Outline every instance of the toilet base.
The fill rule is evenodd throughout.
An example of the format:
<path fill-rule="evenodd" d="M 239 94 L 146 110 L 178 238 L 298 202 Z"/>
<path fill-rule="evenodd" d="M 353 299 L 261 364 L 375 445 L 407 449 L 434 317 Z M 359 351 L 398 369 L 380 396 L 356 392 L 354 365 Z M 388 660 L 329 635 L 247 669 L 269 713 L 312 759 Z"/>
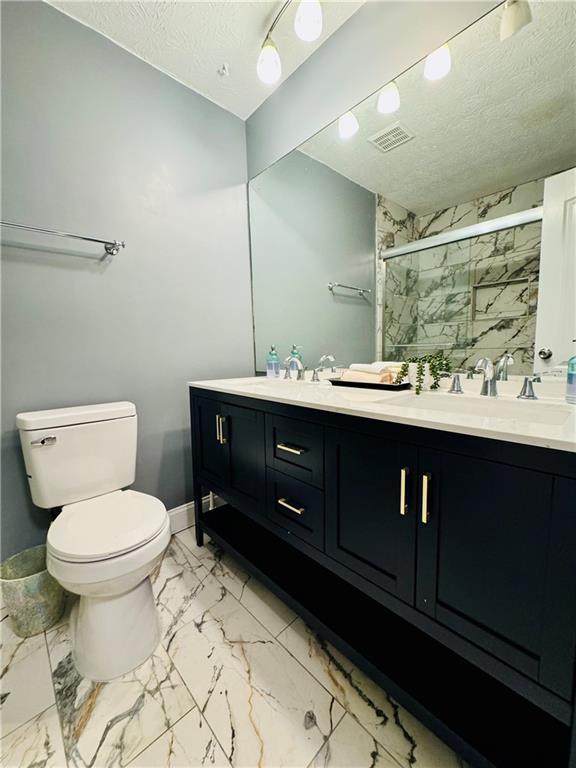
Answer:
<path fill-rule="evenodd" d="M 99 682 L 110 681 L 123 675 L 141 665 L 152 655 L 160 640 L 160 624 L 152 590 L 150 579 L 146 578 L 130 591 L 120 595 L 100 597 L 82 595 L 72 610 L 70 621 L 73 660 L 79 673 L 85 678 Z"/>

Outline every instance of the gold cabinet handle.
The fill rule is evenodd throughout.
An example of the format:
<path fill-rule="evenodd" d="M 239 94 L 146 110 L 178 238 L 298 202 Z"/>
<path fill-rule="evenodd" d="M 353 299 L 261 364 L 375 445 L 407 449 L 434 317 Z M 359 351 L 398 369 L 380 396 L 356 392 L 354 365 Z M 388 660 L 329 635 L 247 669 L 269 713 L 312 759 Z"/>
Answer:
<path fill-rule="evenodd" d="M 409 473 L 408 467 L 403 467 L 400 471 L 400 515 L 404 516 L 407 512 L 406 493 L 406 480 Z"/>
<path fill-rule="evenodd" d="M 222 445 L 221 430 L 221 426 L 220 415 L 216 415 L 216 438 L 218 443 Z"/>
<path fill-rule="evenodd" d="M 422 524 L 427 524 L 429 519 L 428 503 L 429 499 L 429 488 L 431 480 L 431 475 L 428 473 L 424 473 L 422 476 L 422 499 L 421 520 Z"/>
<path fill-rule="evenodd" d="M 301 455 L 306 452 L 304 448 L 291 447 L 281 442 L 276 444 L 276 448 L 283 451 L 293 454 L 297 455 Z"/>
<path fill-rule="evenodd" d="M 305 511 L 304 507 L 297 508 L 288 503 L 285 498 L 281 498 L 277 500 L 278 505 L 282 506 L 295 513 L 301 515 Z"/>
<path fill-rule="evenodd" d="M 227 443 L 227 439 L 228 438 L 224 437 L 223 431 L 223 427 L 226 421 L 226 417 L 220 415 L 218 418 L 219 418 L 220 430 L 220 441 L 221 445 L 223 445 Z"/>

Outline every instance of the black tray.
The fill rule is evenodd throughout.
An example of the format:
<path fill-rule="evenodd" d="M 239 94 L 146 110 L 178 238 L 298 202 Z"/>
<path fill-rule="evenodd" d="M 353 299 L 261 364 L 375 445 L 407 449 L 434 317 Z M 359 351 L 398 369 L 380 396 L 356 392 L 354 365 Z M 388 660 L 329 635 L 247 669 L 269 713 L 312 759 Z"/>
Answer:
<path fill-rule="evenodd" d="M 409 382 L 405 382 L 397 384 L 393 383 L 391 384 L 383 383 L 361 382 L 342 381 L 340 378 L 330 378 L 329 380 L 333 386 L 340 386 L 356 388 L 398 391 L 410 389 L 411 385 Z"/>

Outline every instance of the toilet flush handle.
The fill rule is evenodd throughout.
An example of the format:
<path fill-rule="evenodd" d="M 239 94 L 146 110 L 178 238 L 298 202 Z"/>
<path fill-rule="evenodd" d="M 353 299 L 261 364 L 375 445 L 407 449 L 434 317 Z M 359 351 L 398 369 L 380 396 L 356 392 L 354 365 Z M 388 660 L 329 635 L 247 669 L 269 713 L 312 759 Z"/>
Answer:
<path fill-rule="evenodd" d="M 29 443 L 33 446 L 37 446 L 41 447 L 55 444 L 57 439 L 56 436 L 47 436 L 46 437 L 34 440 Z"/>

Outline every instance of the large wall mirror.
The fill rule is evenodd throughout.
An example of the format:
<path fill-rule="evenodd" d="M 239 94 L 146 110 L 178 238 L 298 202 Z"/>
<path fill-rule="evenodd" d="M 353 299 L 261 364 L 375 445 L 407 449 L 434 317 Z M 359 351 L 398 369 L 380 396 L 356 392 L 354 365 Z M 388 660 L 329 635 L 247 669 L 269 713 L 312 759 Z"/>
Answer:
<path fill-rule="evenodd" d="M 443 349 L 458 369 L 467 369 L 481 356 L 496 358 L 509 351 L 515 360 L 513 373 L 527 373 L 562 363 L 568 356 L 576 330 L 574 267 L 576 230 L 576 150 L 576 5 L 565 2 L 532 3 L 532 22 L 508 39 L 500 40 L 501 6 L 458 35 L 438 54 L 429 73 L 423 60 L 251 181 L 249 188 L 256 357 L 257 371 L 264 370 L 267 350 L 275 343 L 283 360 L 292 344 L 301 344 L 304 362 L 312 368 L 322 354 L 331 353 L 343 364 L 376 360 L 401 360 Z M 557 212 L 567 211 L 573 205 L 571 223 L 559 225 Z M 537 354 L 544 347 L 553 349 L 547 358 Z"/>

